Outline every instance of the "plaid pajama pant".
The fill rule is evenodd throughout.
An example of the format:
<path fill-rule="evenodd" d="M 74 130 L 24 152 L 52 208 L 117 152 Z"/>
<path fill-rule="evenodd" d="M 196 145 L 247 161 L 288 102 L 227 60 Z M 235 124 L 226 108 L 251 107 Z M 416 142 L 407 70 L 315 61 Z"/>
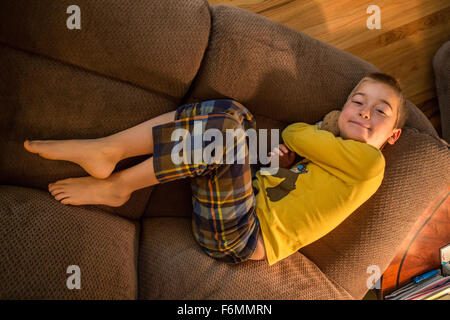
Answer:
<path fill-rule="evenodd" d="M 230 99 L 218 99 L 183 105 L 178 107 L 175 113 L 174 121 L 156 126 L 152 128 L 154 146 L 153 163 L 156 177 L 160 183 L 164 183 L 183 178 L 190 178 L 191 185 L 193 210 L 192 227 L 194 238 L 206 254 L 215 259 L 229 263 L 240 263 L 251 257 L 255 250 L 260 229 L 260 225 L 255 210 L 255 192 L 252 180 L 256 171 L 255 166 L 249 163 L 248 143 L 244 134 L 241 139 L 227 146 L 226 141 L 226 129 L 241 129 L 245 131 L 250 128 L 256 129 L 255 119 L 248 109 L 238 102 Z M 212 141 L 202 138 L 205 131 L 214 128 L 222 134 L 223 148 L 221 163 L 200 161 L 193 161 L 195 150 L 202 151 Z M 234 161 L 230 164 L 226 157 L 232 152 L 237 156 L 238 151 L 245 152 L 245 163 Z M 172 161 L 172 155 L 175 145 L 179 145 L 177 154 L 185 160 L 180 163 Z M 176 129 L 185 129 L 177 136 L 177 140 L 172 141 L 172 135 Z M 197 135 L 197 143 L 193 142 Z M 182 142 L 178 140 L 183 137 Z"/>

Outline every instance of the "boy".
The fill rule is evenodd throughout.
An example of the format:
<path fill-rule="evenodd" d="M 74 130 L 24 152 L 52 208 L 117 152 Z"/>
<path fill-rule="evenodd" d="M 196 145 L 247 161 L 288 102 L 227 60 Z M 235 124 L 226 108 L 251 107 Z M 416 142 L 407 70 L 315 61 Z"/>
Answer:
<path fill-rule="evenodd" d="M 178 128 L 185 128 L 194 136 L 193 122 L 201 122 L 203 130 L 216 127 L 224 134 L 226 129 L 257 128 L 253 116 L 240 102 L 226 99 L 209 101 L 181 106 L 177 109 L 115 134 L 97 139 L 73 140 L 24 141 L 24 148 L 49 159 L 72 161 L 82 166 L 91 176 L 65 179 L 49 184 L 49 191 L 60 203 L 73 205 L 96 204 L 119 206 L 127 202 L 134 190 L 190 176 L 193 196 L 193 235 L 205 253 L 218 260 L 235 264 L 248 260 L 266 260 L 272 265 L 328 233 L 375 193 L 383 180 L 385 162 L 381 150 L 386 143 L 393 144 L 399 137 L 407 116 L 405 100 L 397 81 L 387 74 L 373 73 L 362 79 L 349 95 L 337 121 L 340 137 L 319 128 L 320 124 L 293 123 L 282 131 L 283 144 L 269 155 L 279 157 L 279 171 L 273 175 L 263 175 L 258 170 L 253 180 L 246 147 L 245 164 L 207 164 L 203 162 L 191 164 L 175 164 L 170 158 L 175 142 L 171 141 L 171 133 Z M 145 154 L 154 154 L 150 158 L 131 168 L 112 173 L 118 161 L 125 158 Z M 295 153 L 304 158 L 293 167 Z M 224 155 L 233 150 L 225 150 Z"/>

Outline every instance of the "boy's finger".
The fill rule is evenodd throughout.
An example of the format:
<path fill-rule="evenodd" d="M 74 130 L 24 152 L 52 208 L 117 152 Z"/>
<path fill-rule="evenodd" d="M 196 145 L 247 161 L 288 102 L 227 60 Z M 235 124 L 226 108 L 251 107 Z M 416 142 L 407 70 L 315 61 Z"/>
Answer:
<path fill-rule="evenodd" d="M 281 153 L 280 149 L 276 147 L 273 149 L 273 151 L 274 153 L 279 154 Z"/>
<path fill-rule="evenodd" d="M 280 145 L 282 150 L 287 153 L 288 151 L 287 147 L 284 145 Z"/>

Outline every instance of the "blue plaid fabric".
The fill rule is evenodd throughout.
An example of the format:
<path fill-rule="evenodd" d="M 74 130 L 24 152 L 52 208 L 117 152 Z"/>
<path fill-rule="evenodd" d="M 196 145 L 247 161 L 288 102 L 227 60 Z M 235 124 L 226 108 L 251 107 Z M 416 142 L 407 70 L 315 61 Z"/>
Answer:
<path fill-rule="evenodd" d="M 238 102 L 230 99 L 218 99 L 183 105 L 176 109 L 174 121 L 153 127 L 154 152 L 153 159 L 155 174 L 160 183 L 163 183 L 183 178 L 190 178 L 192 193 L 193 212 L 192 229 L 194 237 L 205 253 L 215 259 L 229 263 L 239 263 L 247 260 L 251 257 L 255 250 L 260 229 L 259 221 L 256 215 L 255 208 L 256 204 L 253 181 L 256 166 L 249 164 L 248 143 L 244 135 L 237 139 L 231 148 L 227 148 L 226 142 L 226 129 L 235 129 L 240 128 L 245 131 L 250 128 L 256 129 L 255 119 L 248 109 Z M 195 150 L 204 149 L 212 142 L 201 138 L 201 145 L 195 144 L 195 138 L 210 128 L 218 129 L 223 134 L 223 154 L 222 163 L 207 163 L 203 161 L 193 161 Z M 184 162 L 178 164 L 173 162 L 171 157 L 174 146 L 183 143 L 183 150 L 190 150 L 190 156 L 183 152 Z M 226 163 L 227 155 L 232 152 L 236 155 L 245 148 L 245 163 Z M 183 139 L 184 142 L 172 141 L 172 133 L 177 129 L 185 129 L 190 135 L 190 139 Z"/>

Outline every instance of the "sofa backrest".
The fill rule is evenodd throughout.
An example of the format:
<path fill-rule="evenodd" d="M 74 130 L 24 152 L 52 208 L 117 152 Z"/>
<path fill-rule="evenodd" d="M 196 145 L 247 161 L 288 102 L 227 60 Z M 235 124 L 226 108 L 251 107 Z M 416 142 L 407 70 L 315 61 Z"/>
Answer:
<path fill-rule="evenodd" d="M 98 0 L 94 1 L 82 0 L 75 2 L 80 9 L 81 29 L 67 29 L 66 21 L 73 13 L 65 12 L 74 2 L 63 0 L 18 0 L 0 2 L 0 106 L 2 112 L 0 119 L 0 183 L 39 188 L 47 191 L 48 183 L 64 178 L 88 175 L 80 166 L 69 162 L 48 160 L 27 152 L 23 147 L 24 139 L 65 139 L 102 137 L 133 126 L 166 112 L 174 110 L 178 106 L 198 71 L 208 40 L 210 28 L 210 15 L 207 2 L 203 0 L 181 1 L 174 0 L 154 1 Z M 134 193 L 130 201 L 120 208 L 103 207 L 103 209 L 133 218 L 141 217 L 149 198 L 151 187 Z M 147 158 L 143 157 L 123 160 L 116 169 L 123 169 Z"/>
<path fill-rule="evenodd" d="M 199 68 L 209 34 L 210 16 L 206 1 L 202 0 L 182 1 L 176 0 L 154 1 L 148 0 L 133 2 L 122 0 L 113 1 L 103 0 L 90 1 L 82 0 L 75 2 L 80 9 L 81 29 L 69 29 L 66 23 L 73 14 L 65 11 L 74 3 L 66 0 L 59 1 L 45 0 L 38 1 L 26 0 L 1 1 L 0 41 L 4 44 L 81 68 L 85 70 L 131 84 L 171 99 L 177 102 L 186 92 Z"/>

